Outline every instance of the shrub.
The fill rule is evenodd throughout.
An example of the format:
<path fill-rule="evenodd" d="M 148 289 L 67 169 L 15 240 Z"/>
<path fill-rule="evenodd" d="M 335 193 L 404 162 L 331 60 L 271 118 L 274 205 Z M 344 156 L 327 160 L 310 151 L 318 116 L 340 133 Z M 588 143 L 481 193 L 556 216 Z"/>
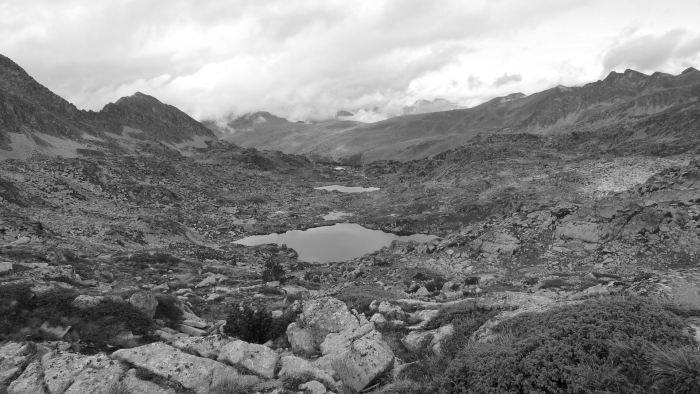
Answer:
<path fill-rule="evenodd" d="M 494 327 L 494 333 L 510 336 L 511 340 L 488 343 L 472 343 L 458 353 L 446 370 L 441 390 L 446 393 L 463 393 L 484 392 L 493 393 L 530 392 L 565 393 L 591 392 L 592 379 L 606 378 L 611 387 L 618 387 L 615 392 L 644 393 L 646 387 L 652 387 L 651 375 L 643 370 L 644 364 L 639 362 L 638 349 L 648 342 L 669 347 L 689 345 L 692 339 L 683 332 L 684 324 L 680 318 L 647 299 L 627 299 L 612 297 L 591 300 L 579 305 L 566 306 L 543 313 L 521 314 Z M 615 341 L 628 343 L 626 350 L 612 345 Z M 614 365 L 619 373 L 608 366 Z"/>
<path fill-rule="evenodd" d="M 373 300 L 383 301 L 381 300 L 395 300 L 399 298 L 400 294 L 382 289 L 382 288 L 374 286 L 350 286 L 339 291 L 335 296 L 338 299 L 346 303 L 349 309 L 354 309 L 361 313 L 369 314 L 371 312 L 369 308 L 370 305 Z"/>
<path fill-rule="evenodd" d="M 9 286 L 0 286 L 0 340 L 23 340 L 22 334 L 37 332 L 40 325 L 47 321 L 49 325 L 72 326 L 72 332 L 78 335 L 82 342 L 92 343 L 99 347 L 104 347 L 112 341 L 118 332 L 128 330 L 137 335 L 144 335 L 150 333 L 152 326 L 152 320 L 128 303 L 105 300 L 98 305 L 84 309 L 75 308 L 72 304 L 78 293 L 71 290 L 56 290 L 34 297 L 27 286 Z"/>
<path fill-rule="evenodd" d="M 270 340 L 275 340 L 285 333 L 288 325 L 296 319 L 296 314 L 288 309 L 280 318 L 273 318 L 271 312 L 263 308 L 257 309 L 248 305 L 243 305 L 238 308 L 232 310 L 228 316 L 224 327 L 224 331 L 227 335 L 235 337 L 247 342 L 263 344 Z"/>
<path fill-rule="evenodd" d="M 181 301 L 175 296 L 171 294 L 155 294 L 156 298 L 158 301 L 154 318 L 165 320 L 170 327 L 175 328 L 179 325 L 183 318 L 183 311 L 177 306 Z"/>
<path fill-rule="evenodd" d="M 281 281 L 284 277 L 285 271 L 280 262 L 274 259 L 268 259 L 265 263 L 263 269 L 262 276 L 262 280 L 265 282 Z"/>

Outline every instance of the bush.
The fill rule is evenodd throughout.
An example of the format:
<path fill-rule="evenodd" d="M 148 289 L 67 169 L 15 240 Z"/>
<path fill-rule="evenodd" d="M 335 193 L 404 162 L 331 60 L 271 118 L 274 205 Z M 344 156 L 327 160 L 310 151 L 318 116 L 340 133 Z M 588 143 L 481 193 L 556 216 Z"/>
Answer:
<path fill-rule="evenodd" d="M 45 322 L 52 326 L 72 326 L 72 332 L 78 335 L 82 342 L 94 344 L 97 348 L 104 348 L 112 342 L 117 333 L 127 330 L 136 335 L 144 335 L 150 333 L 152 326 L 152 320 L 128 303 L 105 300 L 98 305 L 84 309 L 75 308 L 72 304 L 78 293 L 71 290 L 55 290 L 36 297 L 35 298 L 27 286 L 9 286 L 0 286 L 0 340 L 25 340 L 24 335 L 34 334 L 39 338 L 44 337 L 38 333 L 38 328 Z M 49 340 L 54 338 L 43 338 Z"/>
<path fill-rule="evenodd" d="M 288 309 L 280 318 L 273 318 L 271 312 L 263 308 L 257 309 L 248 305 L 243 305 L 231 311 L 227 318 L 224 328 L 224 332 L 229 336 L 236 337 L 244 341 L 254 343 L 263 344 L 270 340 L 275 340 L 285 333 L 288 325 L 296 320 L 296 314 Z"/>
<path fill-rule="evenodd" d="M 171 294 L 156 294 L 155 296 L 158 301 L 154 318 L 164 320 L 172 328 L 177 328 L 183 319 L 183 311 L 177 306 L 181 301 L 175 296 Z"/>
<path fill-rule="evenodd" d="M 596 392 L 594 386 L 605 383 L 608 387 L 597 392 L 618 392 L 643 393 L 653 386 L 653 377 L 639 360 L 646 343 L 673 348 L 692 344 L 692 339 L 685 333 L 683 321 L 657 304 L 645 299 L 626 299 L 614 297 L 590 300 L 582 304 L 562 307 L 543 313 L 523 314 L 494 326 L 494 332 L 509 339 L 490 343 L 472 343 L 461 350 L 447 368 L 441 389 L 445 393 L 509 393 L 516 392 L 577 393 Z M 612 345 L 617 342 L 627 343 L 626 347 Z"/>
<path fill-rule="evenodd" d="M 285 271 L 281 264 L 277 261 L 273 259 L 268 259 L 265 263 L 263 269 L 262 276 L 262 281 L 267 282 L 281 281 L 284 277 Z"/>

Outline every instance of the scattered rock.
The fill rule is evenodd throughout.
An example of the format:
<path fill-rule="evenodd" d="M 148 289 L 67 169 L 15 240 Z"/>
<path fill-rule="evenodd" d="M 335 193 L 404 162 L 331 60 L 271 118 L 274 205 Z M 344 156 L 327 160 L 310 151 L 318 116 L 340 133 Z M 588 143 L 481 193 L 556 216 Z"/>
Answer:
<path fill-rule="evenodd" d="M 139 291 L 133 294 L 129 299 L 129 303 L 137 309 L 144 313 L 147 317 L 152 318 L 154 317 L 158 302 L 153 292 L 149 290 L 144 291 Z"/>

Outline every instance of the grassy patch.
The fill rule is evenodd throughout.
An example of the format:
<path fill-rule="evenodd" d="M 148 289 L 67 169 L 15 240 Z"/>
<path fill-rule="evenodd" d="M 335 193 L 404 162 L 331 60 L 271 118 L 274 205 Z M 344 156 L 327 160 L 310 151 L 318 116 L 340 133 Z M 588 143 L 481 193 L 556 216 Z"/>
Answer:
<path fill-rule="evenodd" d="M 68 290 L 55 290 L 34 298 L 28 286 L 0 286 L 0 340 L 25 340 L 27 336 L 39 339 L 54 340 L 38 329 L 45 322 L 52 326 L 72 326 L 72 332 L 84 343 L 92 344 L 99 349 L 105 349 L 107 344 L 112 344 L 115 337 L 120 331 L 130 331 L 136 335 L 145 335 L 150 333 L 152 326 L 152 321 L 128 303 L 106 299 L 98 305 L 83 309 L 75 308 L 72 303 L 79 293 Z"/>
<path fill-rule="evenodd" d="M 679 354 L 674 350 L 690 345 L 691 341 L 680 318 L 652 301 L 640 298 L 631 299 L 608 297 L 588 301 L 580 305 L 562 307 L 543 313 L 524 314 L 503 322 L 493 329 L 501 339 L 487 343 L 468 343 L 449 363 L 440 379 L 441 392 L 448 393 L 487 392 L 493 393 L 532 392 L 562 393 L 617 392 L 641 393 L 664 392 L 686 392 L 682 386 L 670 386 L 653 373 L 652 362 L 656 349 L 663 349 L 673 355 Z M 666 368 L 672 376 L 690 377 L 688 367 L 682 372 L 675 368 Z M 655 391 L 662 386 L 671 391 Z M 682 364 L 675 355 L 677 365 Z"/>

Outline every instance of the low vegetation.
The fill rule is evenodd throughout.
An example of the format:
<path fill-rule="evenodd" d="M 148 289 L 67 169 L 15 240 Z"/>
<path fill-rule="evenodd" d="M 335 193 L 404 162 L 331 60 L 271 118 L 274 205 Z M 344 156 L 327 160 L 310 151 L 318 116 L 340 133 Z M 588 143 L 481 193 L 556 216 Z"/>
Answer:
<path fill-rule="evenodd" d="M 700 352 L 680 315 L 693 315 L 699 311 L 688 308 L 675 308 L 644 298 L 607 297 L 588 301 L 579 305 L 565 306 L 542 313 L 522 314 L 492 327 L 492 335 L 488 341 L 478 342 L 470 341 L 469 337 L 496 312 L 466 302 L 443 309 L 427 328 L 436 328 L 452 322 L 456 334 L 444 343 L 441 355 L 435 355 L 428 349 L 422 350 L 410 360 L 415 362 L 401 373 L 395 383 L 386 387 L 385 393 L 394 393 L 405 389 L 407 393 L 615 393 L 700 393 Z"/>
<path fill-rule="evenodd" d="M 269 341 L 274 341 L 284 334 L 289 324 L 295 321 L 297 315 L 290 310 L 285 311 L 282 316 L 276 318 L 272 316 L 272 312 L 262 308 L 259 309 L 248 305 L 243 305 L 231 311 L 227 318 L 224 328 L 224 332 L 229 336 L 236 337 L 244 341 L 259 344 L 263 344 Z"/>
<path fill-rule="evenodd" d="M 126 302 L 112 299 L 105 299 L 97 305 L 81 309 L 72 304 L 78 293 L 70 290 L 55 290 L 35 297 L 27 285 L 0 285 L 0 341 L 5 340 L 23 341 L 28 338 L 36 340 L 55 340 L 54 335 L 39 329 L 45 323 L 50 327 L 72 327 L 65 339 L 78 340 L 82 343 L 90 343 L 101 349 L 108 345 L 116 345 L 115 338 L 121 331 L 129 331 L 136 335 L 145 335 L 150 333 L 153 321 Z"/>

